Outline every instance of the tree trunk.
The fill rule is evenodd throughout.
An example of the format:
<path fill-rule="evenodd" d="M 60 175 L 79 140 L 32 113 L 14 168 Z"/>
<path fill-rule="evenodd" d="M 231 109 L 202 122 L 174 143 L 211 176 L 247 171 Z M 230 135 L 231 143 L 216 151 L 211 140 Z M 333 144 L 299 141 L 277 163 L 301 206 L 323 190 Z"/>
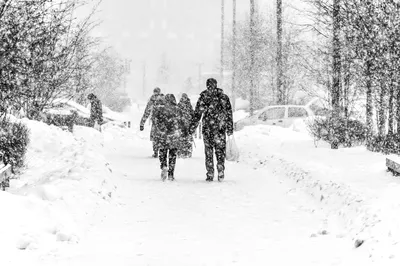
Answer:
<path fill-rule="evenodd" d="M 340 0 L 334 0 L 333 3 L 333 75 L 332 98 L 332 105 L 333 111 L 332 115 L 333 123 L 333 130 L 331 130 L 332 138 L 331 145 L 331 149 L 338 149 L 338 135 L 337 128 L 339 127 L 340 109 L 340 94 L 341 66 L 341 62 L 340 31 Z"/>
<path fill-rule="evenodd" d="M 389 113 L 388 120 L 388 133 L 389 135 L 393 135 L 394 133 L 394 97 L 394 83 L 393 80 L 390 84 L 389 93 L 389 100 L 388 115 Z"/>
<path fill-rule="evenodd" d="M 400 102 L 400 83 L 398 82 L 396 82 L 396 114 L 395 118 L 396 124 L 396 131 L 397 135 L 400 135 Z"/>
<path fill-rule="evenodd" d="M 349 134 L 349 128 L 348 124 L 349 120 L 349 101 L 350 81 L 350 64 L 348 55 L 346 53 L 344 64 L 345 65 L 344 72 L 343 101 L 343 105 L 345 124 L 345 134 L 346 146 L 349 147 L 352 145 Z"/>
<path fill-rule="evenodd" d="M 379 134 L 380 136 L 384 136 L 386 132 L 385 133 L 386 129 L 385 125 L 386 123 L 386 117 L 385 113 L 386 109 L 385 100 L 386 91 L 385 80 L 382 80 L 381 83 L 381 87 L 379 97 L 379 113 L 378 128 Z"/>
<path fill-rule="evenodd" d="M 254 92 L 255 88 L 254 71 L 255 52 L 254 45 L 254 34 L 255 22 L 254 18 L 255 10 L 255 5 L 254 0 L 250 0 L 250 115 L 254 115 Z"/>
<path fill-rule="evenodd" d="M 232 106 L 234 112 L 236 107 L 235 104 L 236 98 L 235 94 L 236 70 L 236 0 L 233 0 L 233 26 L 232 24 L 233 30 L 233 41 L 232 58 L 233 62 L 232 60 Z"/>
<path fill-rule="evenodd" d="M 278 104 L 284 104 L 284 99 L 285 95 L 283 85 L 283 71 L 282 66 L 283 68 L 282 59 L 283 61 L 282 48 L 282 31 L 283 33 L 282 26 L 282 0 L 277 0 L 277 46 L 278 44 L 277 51 L 277 82 Z"/>
<path fill-rule="evenodd" d="M 366 78 L 366 116 L 367 136 L 367 147 L 373 148 L 370 146 L 372 145 L 373 127 L 373 104 L 372 83 L 371 64 L 372 63 L 368 61 L 366 64 L 365 76 Z"/>

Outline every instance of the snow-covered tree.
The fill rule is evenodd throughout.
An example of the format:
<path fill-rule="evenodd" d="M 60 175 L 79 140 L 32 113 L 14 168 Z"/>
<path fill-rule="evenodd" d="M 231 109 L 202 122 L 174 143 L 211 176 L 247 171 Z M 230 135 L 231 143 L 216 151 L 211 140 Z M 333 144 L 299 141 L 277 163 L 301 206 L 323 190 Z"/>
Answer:
<path fill-rule="evenodd" d="M 97 95 L 100 100 L 107 106 L 116 111 L 121 111 L 129 104 L 126 100 L 126 93 L 124 93 L 117 90 L 123 86 L 124 76 L 126 73 L 126 67 L 124 59 L 115 51 L 110 48 L 96 53 L 92 56 L 93 60 L 90 71 L 90 82 L 89 80 L 90 87 L 89 91 Z M 88 91 L 85 91 L 81 101 L 86 102 L 86 96 Z"/>
<path fill-rule="evenodd" d="M 307 0 L 314 8 L 312 15 L 314 22 L 313 28 L 321 37 L 334 38 L 329 32 L 333 32 L 334 10 L 336 12 L 340 28 L 338 42 L 340 49 L 341 64 L 340 79 L 340 100 L 342 107 L 341 116 L 349 117 L 349 97 L 357 95 L 359 99 L 363 99 L 365 108 L 365 121 L 368 133 L 367 143 L 370 148 L 375 150 L 375 144 L 385 138 L 394 134 L 400 113 L 398 106 L 398 84 L 399 52 L 398 45 L 399 41 L 400 5 L 398 1 L 368 0 L 342 0 L 338 3 L 326 0 Z M 336 50 L 332 48 L 326 50 L 332 57 Z M 335 9 L 333 4 L 338 4 L 339 13 Z M 338 75 L 332 70 L 332 79 Z M 375 132 L 379 132 L 377 136 L 379 140 L 375 141 Z"/>
<path fill-rule="evenodd" d="M 51 105 L 52 101 L 59 97 L 70 98 L 88 87 L 83 77 L 87 74 L 91 64 L 89 50 L 97 43 L 87 35 L 95 24 L 90 20 L 91 16 L 83 20 L 77 20 L 73 15 L 74 11 L 84 3 L 79 1 L 66 0 L 55 3 L 51 0 L 39 0 L 35 1 L 3 1 L 0 6 L 0 93 L 0 98 L 2 103 L 19 108 L 24 107 L 30 114 L 29 109 L 34 108 L 40 110 L 47 106 Z"/>
<path fill-rule="evenodd" d="M 249 29 L 250 19 L 247 15 L 246 20 L 237 22 L 237 31 L 235 55 L 235 60 L 232 59 L 233 53 L 233 36 L 228 34 L 226 57 L 230 58 L 229 63 L 235 62 L 236 66 L 235 77 L 236 82 L 235 89 L 238 96 L 247 99 L 250 95 L 251 81 L 250 77 L 252 77 L 254 82 L 254 108 L 259 108 L 269 104 L 274 104 L 280 102 L 287 104 L 293 102 L 296 91 L 304 88 L 308 88 L 308 80 L 304 73 L 303 62 L 307 52 L 305 44 L 300 38 L 301 30 L 289 23 L 281 25 L 283 29 L 282 40 L 282 62 L 281 93 L 277 92 L 277 57 L 278 43 L 276 33 L 276 11 L 271 9 L 261 10 L 256 9 L 254 14 L 253 39 L 253 52 L 254 54 L 253 65 L 251 68 L 251 50 L 250 52 L 251 34 Z M 229 65 L 229 69 L 233 69 L 233 65 Z M 285 16 L 290 17 L 289 11 Z"/>

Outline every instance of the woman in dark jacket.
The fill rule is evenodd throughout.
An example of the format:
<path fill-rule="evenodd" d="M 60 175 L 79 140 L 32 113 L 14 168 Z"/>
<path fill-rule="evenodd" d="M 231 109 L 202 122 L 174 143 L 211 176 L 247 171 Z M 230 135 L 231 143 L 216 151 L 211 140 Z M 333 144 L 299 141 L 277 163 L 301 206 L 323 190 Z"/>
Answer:
<path fill-rule="evenodd" d="M 191 103 L 189 98 L 186 93 L 183 93 L 179 103 L 178 106 L 181 111 L 184 124 L 185 124 L 185 128 L 189 128 L 190 124 L 194 111 Z M 187 132 L 183 132 L 181 139 L 180 144 L 178 151 L 178 157 L 183 158 L 190 158 L 192 155 L 192 142 L 193 140 L 191 135 Z"/>
<path fill-rule="evenodd" d="M 165 105 L 160 104 L 155 106 L 153 113 L 154 117 L 154 121 L 157 131 L 155 138 L 156 143 L 159 148 L 159 156 L 161 171 L 161 178 L 164 182 L 168 175 L 168 180 L 174 180 L 174 173 L 178 148 L 181 136 L 183 131 L 188 131 L 184 124 L 182 117 L 182 114 L 176 103 L 175 95 L 171 94 L 167 94 L 165 97 Z"/>

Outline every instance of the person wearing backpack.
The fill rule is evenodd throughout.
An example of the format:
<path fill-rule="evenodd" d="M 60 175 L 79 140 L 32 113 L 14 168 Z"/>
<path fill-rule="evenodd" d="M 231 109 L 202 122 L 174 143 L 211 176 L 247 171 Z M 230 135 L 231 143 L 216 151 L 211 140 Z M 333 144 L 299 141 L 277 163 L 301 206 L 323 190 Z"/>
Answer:
<path fill-rule="evenodd" d="M 211 182 L 214 178 L 214 166 L 213 153 L 215 152 L 217 161 L 218 181 L 223 181 L 225 176 L 224 174 L 225 168 L 226 146 L 226 135 L 231 136 L 233 133 L 233 116 L 231 104 L 228 96 L 224 94 L 222 89 L 217 88 L 217 81 L 211 77 L 206 83 L 207 89 L 201 93 L 197 103 L 190 127 L 190 134 L 192 135 L 195 131 L 201 118 L 202 118 L 202 131 L 205 150 L 206 181 Z"/>

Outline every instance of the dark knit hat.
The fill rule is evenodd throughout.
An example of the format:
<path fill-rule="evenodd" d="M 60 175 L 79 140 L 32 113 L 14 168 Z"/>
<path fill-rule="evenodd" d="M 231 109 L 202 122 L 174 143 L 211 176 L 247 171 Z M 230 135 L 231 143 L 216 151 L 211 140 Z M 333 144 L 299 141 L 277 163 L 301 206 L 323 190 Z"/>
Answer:
<path fill-rule="evenodd" d="M 208 78 L 210 79 L 207 79 L 206 84 L 207 88 L 215 88 L 217 87 L 217 83 L 216 79 L 212 78 Z"/>
<path fill-rule="evenodd" d="M 156 94 L 160 94 L 161 90 L 159 87 L 155 87 L 157 88 L 154 88 L 153 93 Z"/>

